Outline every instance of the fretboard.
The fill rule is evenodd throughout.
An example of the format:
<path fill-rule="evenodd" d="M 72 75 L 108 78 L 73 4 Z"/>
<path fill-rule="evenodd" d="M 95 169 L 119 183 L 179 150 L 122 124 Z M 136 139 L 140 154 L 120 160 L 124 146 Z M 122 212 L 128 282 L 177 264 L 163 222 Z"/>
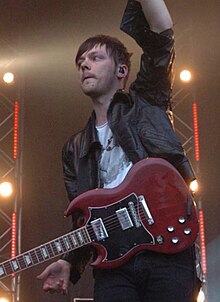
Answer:
<path fill-rule="evenodd" d="M 91 239 L 88 232 L 87 228 L 85 226 L 81 228 L 76 230 L 75 230 L 44 244 L 37 247 L 21 254 L 16 257 L 6 261 L 0 264 L 0 279 L 12 274 L 17 273 L 21 271 L 56 257 L 65 253 L 79 248 L 91 242 Z"/>

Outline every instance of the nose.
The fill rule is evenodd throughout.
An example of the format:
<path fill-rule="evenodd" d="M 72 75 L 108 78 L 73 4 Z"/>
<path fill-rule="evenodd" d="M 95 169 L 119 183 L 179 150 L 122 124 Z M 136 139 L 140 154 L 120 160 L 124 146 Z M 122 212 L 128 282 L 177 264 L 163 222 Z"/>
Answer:
<path fill-rule="evenodd" d="M 81 64 L 81 66 L 80 66 L 83 71 L 85 70 L 89 70 L 91 68 L 88 58 L 85 58 Z"/>

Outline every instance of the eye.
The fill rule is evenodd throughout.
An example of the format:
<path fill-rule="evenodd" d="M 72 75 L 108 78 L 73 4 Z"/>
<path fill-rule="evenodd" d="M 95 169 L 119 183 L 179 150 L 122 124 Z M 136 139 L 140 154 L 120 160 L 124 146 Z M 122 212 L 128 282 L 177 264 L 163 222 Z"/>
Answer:
<path fill-rule="evenodd" d="M 103 56 L 101 55 L 94 55 L 93 57 L 93 61 L 98 61 L 103 59 Z"/>
<path fill-rule="evenodd" d="M 78 71 L 80 69 L 82 62 L 80 59 L 76 64 Z"/>

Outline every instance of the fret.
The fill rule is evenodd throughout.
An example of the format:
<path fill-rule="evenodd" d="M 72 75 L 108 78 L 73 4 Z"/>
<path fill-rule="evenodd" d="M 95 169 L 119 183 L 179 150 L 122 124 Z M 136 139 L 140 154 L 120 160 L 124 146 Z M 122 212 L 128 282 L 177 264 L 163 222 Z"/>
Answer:
<path fill-rule="evenodd" d="M 61 244 L 62 248 L 63 253 L 64 252 L 67 252 L 68 250 L 68 249 L 65 243 L 64 238 L 65 237 L 60 237 L 59 240 Z"/>
<path fill-rule="evenodd" d="M 24 269 L 27 267 L 24 257 L 24 255 L 21 255 L 17 257 L 17 261 L 19 262 L 19 265 L 22 271 Z"/>
<path fill-rule="evenodd" d="M 57 250 L 56 243 L 55 241 L 52 241 L 51 244 L 52 249 L 55 256 L 59 255 L 59 251 Z"/>
<path fill-rule="evenodd" d="M 39 261 L 35 252 L 35 250 L 31 250 L 30 253 L 30 254 L 32 261 L 33 264 L 38 264 L 39 262 Z"/>
<path fill-rule="evenodd" d="M 9 275 L 13 273 L 12 267 L 10 263 L 10 261 L 8 261 L 4 263 L 4 268 L 7 276 L 8 275 Z"/>
<path fill-rule="evenodd" d="M 69 244 L 71 249 L 75 248 L 74 247 L 73 242 L 72 242 L 70 234 L 67 234 L 66 239 L 67 237 L 68 244 Z"/>
<path fill-rule="evenodd" d="M 55 256 L 55 254 L 52 245 L 51 247 L 51 242 L 50 242 L 44 246 L 46 247 L 46 248 L 50 256 L 51 257 Z"/>
<path fill-rule="evenodd" d="M 36 254 L 39 261 L 39 262 L 43 262 L 45 258 L 43 256 L 41 249 L 41 247 L 39 247 L 35 249 Z"/>
<path fill-rule="evenodd" d="M 84 235 L 86 239 L 86 243 L 92 242 L 91 241 L 91 239 L 89 234 L 87 228 L 84 228 Z"/>
<path fill-rule="evenodd" d="M 74 246 L 74 247 L 78 247 L 80 245 L 79 240 L 77 236 L 77 231 L 75 231 L 75 232 L 71 234 L 71 238 L 73 242 Z"/>
<path fill-rule="evenodd" d="M 21 254 L 16 257 L 6 261 L 0 264 L 0 278 L 3 278 L 9 275 L 16 273 L 40 263 L 50 259 L 61 254 L 72 250 L 80 247 L 91 241 L 88 232 L 86 228 L 83 228 L 76 230 L 69 233 L 45 244 L 31 250 L 25 252 Z"/>
<path fill-rule="evenodd" d="M 73 242 L 72 242 L 70 234 L 67 234 L 67 239 L 69 244 L 70 244 L 72 250 L 74 247 Z"/>

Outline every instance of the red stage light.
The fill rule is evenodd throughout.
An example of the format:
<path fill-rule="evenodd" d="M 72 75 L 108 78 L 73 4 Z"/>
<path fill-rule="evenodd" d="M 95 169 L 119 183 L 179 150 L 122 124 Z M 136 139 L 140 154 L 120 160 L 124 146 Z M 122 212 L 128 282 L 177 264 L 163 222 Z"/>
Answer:
<path fill-rule="evenodd" d="M 14 136 L 13 153 L 13 157 L 16 161 L 18 154 L 18 117 L 19 109 L 19 105 L 18 101 L 15 101 L 14 106 Z"/>
<path fill-rule="evenodd" d="M 14 213 L 16 212 L 12 213 L 12 229 L 11 244 L 11 258 L 14 258 L 16 255 L 16 213 Z"/>
<path fill-rule="evenodd" d="M 201 255 L 201 260 L 202 270 L 205 275 L 207 274 L 207 270 L 206 255 L 205 240 L 204 221 L 204 217 L 203 210 L 200 209 L 199 212 L 199 216 L 200 232 L 200 239 Z"/>
<path fill-rule="evenodd" d="M 194 132 L 194 136 L 195 152 L 195 158 L 198 163 L 200 159 L 199 140 L 199 136 L 198 121 L 198 113 L 197 104 L 195 103 L 193 103 L 193 116 Z"/>

